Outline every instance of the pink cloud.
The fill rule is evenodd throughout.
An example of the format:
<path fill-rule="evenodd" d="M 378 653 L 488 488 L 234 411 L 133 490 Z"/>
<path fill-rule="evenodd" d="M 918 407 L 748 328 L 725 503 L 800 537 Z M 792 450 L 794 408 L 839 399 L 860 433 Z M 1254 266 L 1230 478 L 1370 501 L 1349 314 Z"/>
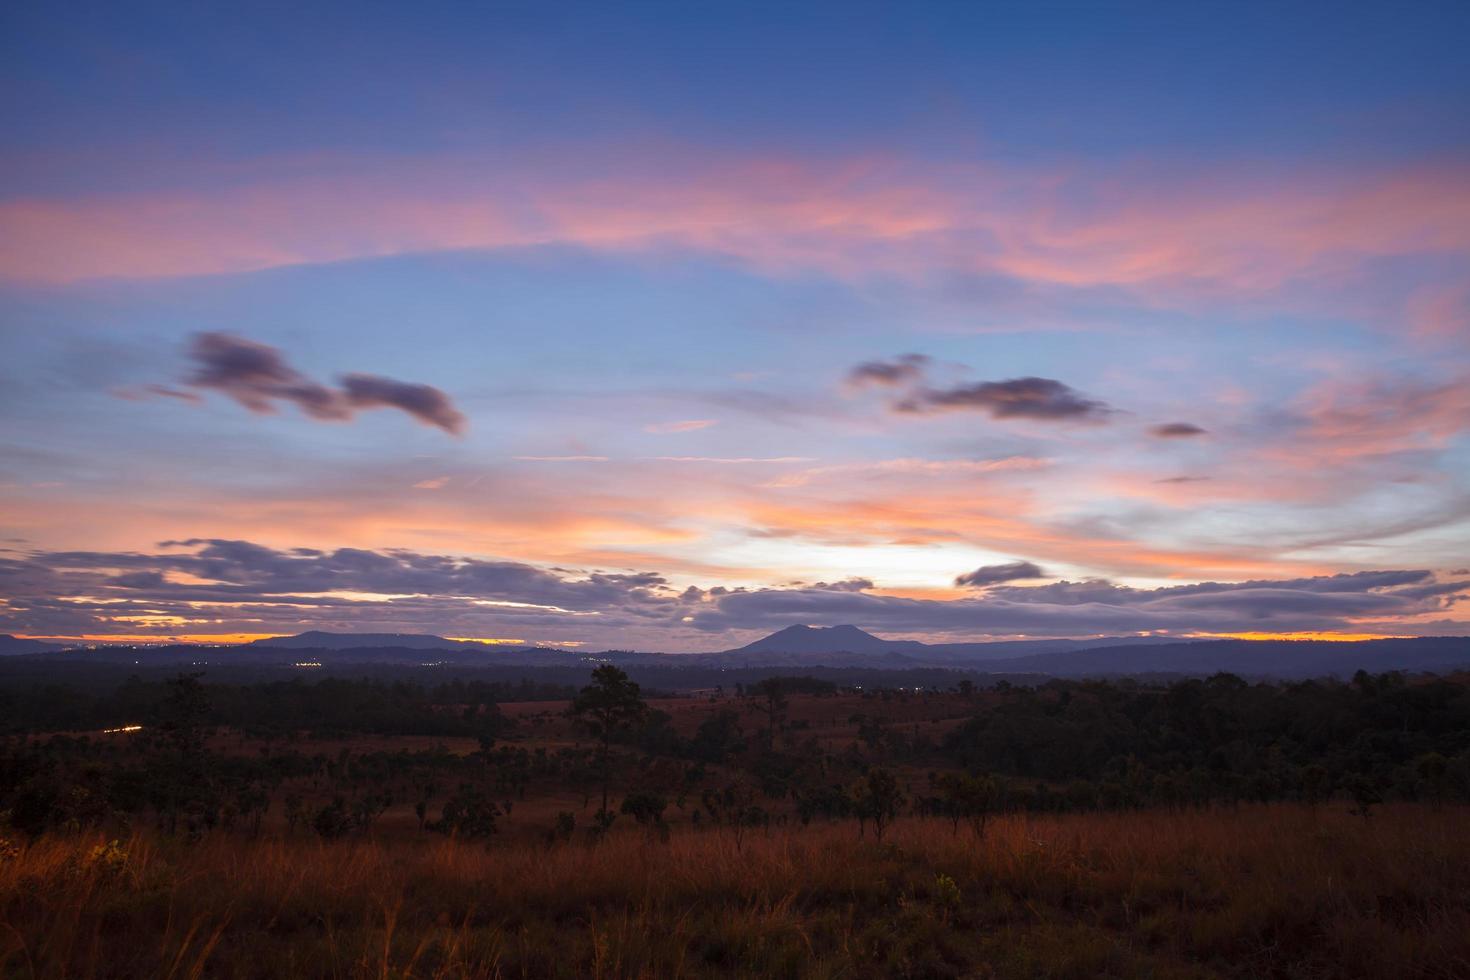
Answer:
<path fill-rule="evenodd" d="M 716 425 L 718 421 L 710 419 L 695 419 L 651 424 L 644 426 L 644 431 L 653 434 L 677 434 L 705 429 Z"/>
<path fill-rule="evenodd" d="M 1451 439 L 1470 429 L 1470 375 L 1463 374 L 1442 382 L 1430 383 L 1401 379 L 1358 379 L 1328 382 L 1314 387 L 1303 396 L 1300 407 L 1307 423 L 1298 436 L 1316 457 L 1328 456 L 1340 458 L 1368 457 L 1413 450 L 1434 450 L 1443 448 Z"/>
<path fill-rule="evenodd" d="M 1204 172 L 1188 179 L 1150 175 L 1089 175 L 925 167 L 866 159 L 821 164 L 753 159 L 715 165 L 685 163 L 667 174 L 624 172 L 594 179 L 478 173 L 429 161 L 381 175 L 278 179 L 216 190 L 66 199 L 14 199 L 0 204 L 0 276 L 15 280 L 60 283 L 98 277 L 146 278 L 244 272 L 280 266 L 453 249 L 490 249 L 558 244 L 613 251 L 682 248 L 713 252 L 775 272 L 815 270 L 846 277 L 877 275 L 918 277 L 945 272 L 1000 274 L 1043 285 L 1123 287 L 1155 297 L 1272 291 L 1306 276 L 1338 281 L 1368 259 L 1395 255 L 1470 252 L 1470 170 L 1447 166 L 1358 175 L 1318 173 L 1272 179 Z M 1461 330 L 1462 296 L 1427 286 L 1409 314 L 1418 330 Z"/>
<path fill-rule="evenodd" d="M 1459 282 L 1429 286 L 1416 291 L 1409 299 L 1406 310 L 1410 328 L 1419 335 L 1433 337 L 1456 337 L 1470 339 L 1470 284 Z"/>

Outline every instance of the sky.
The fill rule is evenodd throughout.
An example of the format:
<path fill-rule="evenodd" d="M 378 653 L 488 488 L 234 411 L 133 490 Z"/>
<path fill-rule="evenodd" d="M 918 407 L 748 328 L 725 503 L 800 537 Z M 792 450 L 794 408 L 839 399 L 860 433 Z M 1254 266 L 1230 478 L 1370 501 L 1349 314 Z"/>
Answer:
<path fill-rule="evenodd" d="M 726 649 L 790 624 L 854 624 L 884 636 L 947 641 L 1136 634 L 1347 637 L 1470 634 L 1470 4 L 1438 3 L 261 4 L 84 2 L 5 7 L 0 32 L 0 632 L 50 639 L 230 640 L 319 629 L 675 652 Z"/>

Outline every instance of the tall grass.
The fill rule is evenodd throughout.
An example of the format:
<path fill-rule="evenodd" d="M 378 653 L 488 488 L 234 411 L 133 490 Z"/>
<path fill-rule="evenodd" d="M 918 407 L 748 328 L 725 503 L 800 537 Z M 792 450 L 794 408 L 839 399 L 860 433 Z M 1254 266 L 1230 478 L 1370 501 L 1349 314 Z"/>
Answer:
<path fill-rule="evenodd" d="M 628 826 L 597 845 L 468 844 L 437 838 L 394 843 L 243 839 L 219 835 L 193 845 L 140 833 L 112 850 L 101 837 L 45 838 L 0 861 L 0 975 L 22 978 L 330 977 L 334 978 L 762 976 L 863 977 L 1470 977 L 1470 810 L 1388 806 L 1370 819 L 1285 805 L 1196 813 L 1163 812 L 1000 818 L 980 842 L 940 821 L 902 820 L 883 843 L 858 839 L 851 823 L 747 834 L 742 841 L 714 830 L 677 832 L 665 844 Z"/>

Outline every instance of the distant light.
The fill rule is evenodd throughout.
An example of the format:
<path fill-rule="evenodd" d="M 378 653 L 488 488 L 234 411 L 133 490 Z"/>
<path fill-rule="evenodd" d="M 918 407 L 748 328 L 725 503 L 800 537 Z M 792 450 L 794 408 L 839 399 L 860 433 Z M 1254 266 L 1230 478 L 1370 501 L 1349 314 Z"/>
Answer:
<path fill-rule="evenodd" d="M 292 664 L 293 667 L 302 668 L 318 668 L 322 666 L 321 662 L 312 661 L 308 662 L 297 662 Z"/>
<path fill-rule="evenodd" d="M 128 725 L 126 726 L 102 730 L 102 734 L 110 734 L 129 733 L 142 730 L 142 725 Z"/>

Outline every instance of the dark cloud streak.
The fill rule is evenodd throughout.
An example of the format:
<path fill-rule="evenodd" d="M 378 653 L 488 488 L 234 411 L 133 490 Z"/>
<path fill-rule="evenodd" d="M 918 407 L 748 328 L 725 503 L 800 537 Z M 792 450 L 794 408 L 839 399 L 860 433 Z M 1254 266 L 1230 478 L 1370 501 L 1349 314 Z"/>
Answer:
<path fill-rule="evenodd" d="M 1043 421 L 1103 421 L 1114 412 L 1106 403 L 1086 397 L 1058 380 L 1036 377 L 1021 377 L 1002 381 L 980 382 L 939 389 L 926 387 L 917 389 L 895 404 L 895 410 L 901 413 L 916 414 L 945 411 L 979 411 L 999 420 L 1024 419 Z"/>
<path fill-rule="evenodd" d="M 1207 434 L 1207 430 L 1194 424 L 1185 422 L 1176 422 L 1152 426 L 1149 433 L 1158 438 L 1188 438 L 1202 436 Z"/>
<path fill-rule="evenodd" d="M 368 374 L 348 374 L 342 378 L 340 390 L 314 381 L 291 366 L 280 351 L 274 347 L 221 332 L 206 332 L 194 336 L 188 352 L 196 367 L 185 383 L 193 387 L 221 392 L 252 412 L 273 415 L 279 402 L 293 404 L 308 417 L 324 421 L 347 421 L 360 411 L 382 407 L 397 408 L 421 422 L 457 436 L 465 429 L 466 420 L 443 391 L 429 385 L 409 383 Z"/>
<path fill-rule="evenodd" d="M 436 426 L 452 434 L 460 434 L 466 423 L 464 415 L 457 410 L 444 392 L 429 385 L 402 382 L 383 377 L 361 374 L 349 374 L 342 378 L 343 389 L 349 403 L 353 408 L 394 407 L 406 412 L 423 422 Z"/>
<path fill-rule="evenodd" d="M 912 353 L 902 355 L 887 361 L 871 361 L 862 363 L 854 367 L 847 376 L 848 385 L 859 388 L 870 386 L 894 387 L 918 383 L 923 380 L 930 358 L 921 354 Z"/>
<path fill-rule="evenodd" d="M 846 378 L 847 387 L 854 389 L 877 387 L 898 389 L 902 395 L 890 405 L 894 411 L 904 414 L 922 414 L 947 411 L 980 411 L 995 419 L 1027 419 L 1045 421 L 1103 421 L 1115 411 L 1102 401 L 1086 397 L 1061 381 L 1033 376 L 935 387 L 926 383 L 931 359 L 924 355 L 911 353 L 891 359 L 864 362 L 851 369 Z"/>
<path fill-rule="evenodd" d="M 984 566 L 956 577 L 955 585 L 983 588 L 1017 580 L 1045 578 L 1045 572 L 1036 564 L 1026 561 L 1018 561 L 1007 563 Z"/>

